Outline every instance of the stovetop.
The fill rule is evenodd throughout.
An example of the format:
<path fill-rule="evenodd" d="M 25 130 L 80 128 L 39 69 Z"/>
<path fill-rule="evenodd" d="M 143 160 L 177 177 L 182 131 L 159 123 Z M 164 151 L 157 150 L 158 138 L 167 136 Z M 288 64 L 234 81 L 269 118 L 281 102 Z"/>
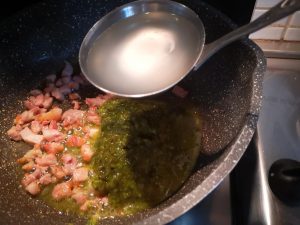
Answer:
<path fill-rule="evenodd" d="M 203 200 L 198 204 L 186 213 L 169 224 L 170 225 L 231 225 L 231 212 L 230 189 L 230 181 L 228 176 L 223 181 L 218 187 Z"/>
<path fill-rule="evenodd" d="M 244 155 L 229 177 L 224 180 L 216 189 L 197 205 L 189 211 L 169 224 L 170 225 L 300 225 L 300 204 L 291 204 L 285 201 L 280 200 L 273 192 L 270 187 L 268 179 L 270 167 L 276 161 L 280 159 L 290 159 L 300 161 L 300 60 L 272 59 L 268 59 L 268 68 L 264 78 L 263 102 L 256 134 Z"/>

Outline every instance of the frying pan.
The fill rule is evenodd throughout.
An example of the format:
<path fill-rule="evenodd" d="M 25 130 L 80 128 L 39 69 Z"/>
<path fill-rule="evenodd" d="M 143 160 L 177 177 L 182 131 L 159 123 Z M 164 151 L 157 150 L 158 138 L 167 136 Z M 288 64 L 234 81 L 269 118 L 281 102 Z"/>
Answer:
<path fill-rule="evenodd" d="M 128 2 L 124 0 L 108 1 L 86 0 L 47 0 L 24 10 L 0 24 L 0 94 L 1 98 L 0 133 L 0 223 L 8 225 L 27 224 L 85 224 L 86 220 L 75 215 L 59 212 L 37 199 L 33 199 L 23 191 L 19 185 L 22 174 L 20 167 L 16 163 L 16 159 L 23 155 L 29 147 L 22 143 L 16 143 L 9 140 L 6 133 L 12 124 L 13 119 L 16 114 L 23 111 L 21 100 L 24 100 L 29 90 L 38 87 L 49 73 L 57 72 L 63 67 L 63 60 L 67 59 L 76 64 L 79 47 L 83 37 L 94 22 L 116 7 Z M 162 224 L 171 221 L 188 210 L 200 201 L 214 189 L 229 173 L 234 167 L 242 156 L 252 137 L 255 129 L 261 102 L 262 79 L 265 69 L 265 59 L 261 50 L 251 40 L 245 39 L 228 46 L 209 59 L 205 65 L 182 81 L 180 85 L 189 91 L 190 100 L 201 108 L 204 120 L 203 145 L 198 161 L 193 173 L 177 193 L 156 207 L 129 217 L 112 218 L 103 220 L 99 224 Z M 235 25 L 225 16 L 211 7 L 197 0 L 179 1 L 198 13 L 204 25 L 207 34 L 206 39 L 208 43 L 214 40 L 233 29 Z M 95 96 L 98 91 L 90 87 L 84 95 L 88 96 Z"/>

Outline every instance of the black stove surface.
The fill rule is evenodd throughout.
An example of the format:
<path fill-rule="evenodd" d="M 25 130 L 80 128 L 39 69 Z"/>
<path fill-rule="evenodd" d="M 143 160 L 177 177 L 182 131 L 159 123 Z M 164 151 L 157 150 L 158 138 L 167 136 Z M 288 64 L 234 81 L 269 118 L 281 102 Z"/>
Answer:
<path fill-rule="evenodd" d="M 205 2 L 211 5 L 225 14 L 233 20 L 236 24 L 241 25 L 245 24 L 249 22 L 251 18 L 253 9 L 255 4 L 255 0 L 242 1 L 238 0 L 202 0 Z M 11 15 L 27 7 L 29 7 L 34 4 L 41 1 L 42 0 L 29 0 L 23 1 L 15 0 L 11 0 L 9 1 L 5 1 L 0 8 L 0 22 Z"/>

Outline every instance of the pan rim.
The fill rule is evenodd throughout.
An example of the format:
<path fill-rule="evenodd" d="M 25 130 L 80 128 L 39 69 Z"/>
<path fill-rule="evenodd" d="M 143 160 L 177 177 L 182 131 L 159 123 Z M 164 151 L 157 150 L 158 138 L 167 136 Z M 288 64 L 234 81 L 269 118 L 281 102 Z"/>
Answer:
<path fill-rule="evenodd" d="M 252 89 L 252 93 L 251 103 L 249 109 L 248 115 L 246 119 L 244 127 L 240 130 L 237 136 L 230 146 L 229 145 L 226 149 L 229 153 L 233 150 L 227 150 L 230 149 L 237 150 L 239 154 L 234 157 L 227 157 L 228 160 L 237 160 L 238 161 L 243 154 L 251 139 L 256 128 L 256 124 L 257 120 L 262 99 L 260 98 L 261 94 L 262 86 L 262 82 L 257 82 L 255 86 L 253 85 Z M 182 200 L 184 197 L 186 202 L 188 197 L 190 197 L 191 193 L 188 193 L 177 201 L 168 207 L 164 208 L 159 212 L 163 214 L 155 213 L 151 214 L 151 211 L 148 216 L 143 213 L 134 217 L 132 221 L 136 224 L 163 224 L 171 221 L 181 215 L 202 200 L 209 192 L 204 195 L 199 195 L 197 201 L 191 202 L 186 203 L 186 208 L 178 210 L 180 211 L 174 209 L 180 205 L 178 204 L 184 204 Z M 261 60 L 261 63 L 257 65 L 253 73 L 253 80 L 255 79 L 259 80 L 262 79 L 262 75 L 265 70 L 266 66 L 266 62 L 261 49 L 253 42 L 249 40 L 243 40 L 242 42 L 255 51 L 256 55 L 257 61 Z M 236 26 L 224 15 L 210 6 L 204 3 L 195 3 L 203 6 L 214 12 L 222 17 L 225 22 L 232 27 Z M 242 150 L 239 152 L 238 150 L 239 146 L 237 146 L 235 142 L 241 138 L 245 138 L 243 137 L 248 137 L 243 140 Z M 208 180 L 211 175 L 202 182 L 202 183 L 206 182 L 208 186 L 206 188 L 211 188 L 210 193 L 214 188 L 211 183 L 212 179 Z M 236 164 L 232 162 L 228 165 L 227 170 L 230 166 L 230 170 L 227 174 L 233 169 Z M 218 166 L 214 171 L 215 174 L 223 170 Z M 214 184 L 216 185 L 221 182 L 224 178 L 219 181 L 219 182 Z M 198 184 L 198 189 L 203 184 Z M 195 191 L 202 191 L 197 189 Z M 163 210 L 168 209 L 167 212 Z M 193 192 L 194 196 L 196 194 Z"/>

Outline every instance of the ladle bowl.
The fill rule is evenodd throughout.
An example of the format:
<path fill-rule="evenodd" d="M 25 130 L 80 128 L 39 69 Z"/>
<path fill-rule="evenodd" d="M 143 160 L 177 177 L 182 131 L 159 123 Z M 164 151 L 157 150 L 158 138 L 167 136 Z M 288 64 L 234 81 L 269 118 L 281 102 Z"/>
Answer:
<path fill-rule="evenodd" d="M 199 68 L 206 60 L 223 47 L 284 17 L 300 9 L 300 0 L 285 0 L 279 3 L 254 21 L 231 32 L 209 44 L 205 44 L 205 30 L 201 20 L 196 13 L 184 5 L 173 1 L 165 0 L 140 0 L 123 5 L 115 9 L 98 21 L 90 30 L 84 39 L 79 52 L 79 63 L 85 77 L 96 87 L 106 92 L 125 97 L 141 97 L 153 95 L 169 89 L 183 79 L 191 70 Z"/>

